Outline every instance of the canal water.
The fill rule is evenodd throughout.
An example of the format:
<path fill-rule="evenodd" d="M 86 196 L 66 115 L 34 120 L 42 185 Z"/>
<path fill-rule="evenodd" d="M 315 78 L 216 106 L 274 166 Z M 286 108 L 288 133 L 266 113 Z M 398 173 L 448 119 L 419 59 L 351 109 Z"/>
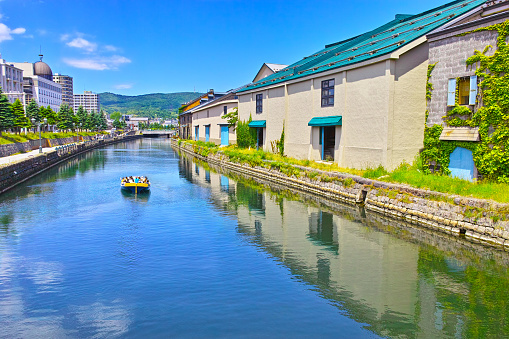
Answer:
<path fill-rule="evenodd" d="M 0 196 L 0 338 L 139 338 L 203 338 L 207 337 L 236 338 L 375 338 L 379 337 L 426 338 L 504 337 L 509 334 L 509 291 L 508 257 L 504 252 L 488 249 L 453 237 L 449 238 L 388 220 L 355 207 L 329 204 L 315 197 L 303 196 L 224 172 L 175 153 L 167 140 L 143 139 L 93 151 L 52 169 Z M 151 194 L 136 196 L 121 193 L 118 178 L 128 175 L 147 175 L 152 183 Z"/>

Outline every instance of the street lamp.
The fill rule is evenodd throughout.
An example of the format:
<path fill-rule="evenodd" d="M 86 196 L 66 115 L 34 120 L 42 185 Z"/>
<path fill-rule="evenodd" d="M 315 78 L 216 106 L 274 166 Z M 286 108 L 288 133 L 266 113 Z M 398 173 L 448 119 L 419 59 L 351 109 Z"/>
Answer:
<path fill-rule="evenodd" d="M 39 122 L 37 122 L 37 125 L 39 133 L 39 153 L 42 153 L 42 146 L 41 129 L 41 123 Z M 35 121 L 36 122 L 34 118 L 31 119 L 33 125 L 34 123 L 35 125 Z M 47 118 L 44 118 L 44 124 L 48 123 L 47 122 Z"/>

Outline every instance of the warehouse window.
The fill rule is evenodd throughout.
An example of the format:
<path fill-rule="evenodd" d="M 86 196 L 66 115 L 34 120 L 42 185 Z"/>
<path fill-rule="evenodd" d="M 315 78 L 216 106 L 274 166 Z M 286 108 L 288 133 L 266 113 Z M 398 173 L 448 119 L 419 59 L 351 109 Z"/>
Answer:
<path fill-rule="evenodd" d="M 324 107 L 334 106 L 334 91 L 335 81 L 336 80 L 332 79 L 330 80 L 322 81 L 321 86 L 321 106 Z"/>

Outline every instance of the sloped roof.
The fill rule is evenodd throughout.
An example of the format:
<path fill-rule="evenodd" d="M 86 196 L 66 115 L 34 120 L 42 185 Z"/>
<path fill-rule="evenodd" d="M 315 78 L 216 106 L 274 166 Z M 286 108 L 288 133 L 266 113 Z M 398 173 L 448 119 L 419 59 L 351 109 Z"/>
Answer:
<path fill-rule="evenodd" d="M 276 72 L 280 71 L 280 70 L 285 68 L 289 66 L 288 65 L 278 64 L 269 63 L 265 63 L 265 65 L 273 71 Z"/>
<path fill-rule="evenodd" d="M 350 65 L 389 54 L 434 30 L 452 20 L 485 3 L 487 0 L 457 0 L 417 15 L 396 15 L 395 19 L 380 27 L 361 35 L 334 44 L 328 45 L 323 49 L 275 73 L 238 91 L 243 92 L 272 85 L 283 82 Z"/>

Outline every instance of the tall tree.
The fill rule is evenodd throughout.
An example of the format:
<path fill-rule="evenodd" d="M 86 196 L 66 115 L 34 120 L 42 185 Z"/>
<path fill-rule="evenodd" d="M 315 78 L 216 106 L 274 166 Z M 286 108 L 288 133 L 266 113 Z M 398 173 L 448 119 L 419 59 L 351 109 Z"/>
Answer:
<path fill-rule="evenodd" d="M 34 99 L 32 99 L 26 109 L 26 116 L 27 116 L 29 120 L 34 119 L 35 119 L 36 122 L 41 122 L 42 118 L 39 107 L 37 103 Z"/>
<path fill-rule="evenodd" d="M 7 97 L 2 91 L 1 86 L 0 88 L 0 137 L 2 132 L 2 131 L 6 131 L 14 126 L 14 116 L 13 114 L 11 105 Z"/>
<path fill-rule="evenodd" d="M 88 116 L 88 112 L 80 105 L 76 113 L 76 115 L 78 119 L 78 126 L 82 129 L 86 128 Z"/>
<path fill-rule="evenodd" d="M 57 127 L 61 130 L 66 130 L 66 131 L 75 129 L 74 128 L 74 115 L 71 109 L 68 105 L 63 103 L 60 107 L 58 114 L 58 120 Z"/>
<path fill-rule="evenodd" d="M 105 110 L 101 110 L 100 112 L 99 119 L 99 130 L 103 131 L 107 129 L 108 127 L 106 115 L 104 111 Z"/>
<path fill-rule="evenodd" d="M 16 99 L 14 103 L 13 103 L 11 107 L 14 117 L 14 126 L 16 129 L 18 133 L 20 133 L 22 128 L 27 128 L 31 126 L 31 123 L 29 119 L 25 116 L 25 112 L 22 104 L 20 100 Z"/>

